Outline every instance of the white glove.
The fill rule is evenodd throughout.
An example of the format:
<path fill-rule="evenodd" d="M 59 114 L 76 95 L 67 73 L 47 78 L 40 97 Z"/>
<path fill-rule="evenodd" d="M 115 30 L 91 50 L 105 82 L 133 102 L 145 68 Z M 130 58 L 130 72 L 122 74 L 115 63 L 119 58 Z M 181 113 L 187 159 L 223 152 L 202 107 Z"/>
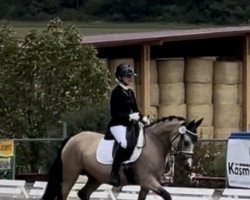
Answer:
<path fill-rule="evenodd" d="M 134 113 L 133 113 L 129 115 L 129 119 L 130 121 L 133 120 L 137 121 L 141 118 L 140 117 L 138 112 Z"/>
<path fill-rule="evenodd" d="M 144 116 L 142 119 L 142 123 L 143 121 L 145 125 L 149 125 L 150 123 L 150 121 L 148 117 Z"/>

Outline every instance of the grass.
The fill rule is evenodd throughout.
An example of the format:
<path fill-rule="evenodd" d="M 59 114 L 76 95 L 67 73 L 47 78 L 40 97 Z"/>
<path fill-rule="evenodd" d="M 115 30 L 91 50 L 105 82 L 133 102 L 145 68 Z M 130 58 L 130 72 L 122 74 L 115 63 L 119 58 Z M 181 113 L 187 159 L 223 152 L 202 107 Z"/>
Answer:
<path fill-rule="evenodd" d="M 199 28 L 203 27 L 207 27 L 210 25 L 197 25 L 177 24 L 171 23 L 167 24 L 161 23 L 116 23 L 94 22 L 89 23 L 81 22 L 73 22 L 67 21 L 63 23 L 66 24 L 72 24 L 76 27 L 80 34 L 84 36 L 101 34 L 122 33 L 146 32 L 167 30 L 182 29 Z M 29 31 L 34 30 L 41 31 L 45 30 L 48 22 L 33 22 L 13 21 L 8 21 L 14 28 L 17 34 L 17 37 L 20 38 L 24 37 Z M 0 26 L 2 26 L 2 24 L 7 21 L 0 21 Z"/>

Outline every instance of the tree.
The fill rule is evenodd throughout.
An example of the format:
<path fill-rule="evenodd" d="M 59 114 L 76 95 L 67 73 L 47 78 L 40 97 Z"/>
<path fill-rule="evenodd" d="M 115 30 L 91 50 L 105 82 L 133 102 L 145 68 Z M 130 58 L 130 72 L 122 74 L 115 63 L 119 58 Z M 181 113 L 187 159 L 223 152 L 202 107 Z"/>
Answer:
<path fill-rule="evenodd" d="M 106 100 L 109 87 L 109 78 L 108 69 L 104 67 L 104 63 L 96 56 L 97 50 L 90 46 L 83 46 L 81 43 L 81 38 L 76 29 L 72 25 L 64 26 L 60 20 L 56 19 L 49 22 L 46 30 L 41 33 L 33 31 L 26 35 L 23 41 L 19 41 L 15 39 L 14 31 L 12 27 L 5 24 L 0 32 L 0 135 L 5 137 L 24 138 L 48 137 L 48 127 L 57 124 L 61 116 L 65 113 L 75 112 L 87 106 L 95 105 Z M 25 171 L 37 172 L 39 166 L 41 166 L 44 157 L 41 152 L 48 152 L 45 145 L 40 143 L 17 144 L 18 152 L 18 160 L 26 161 L 24 165 Z"/>
<path fill-rule="evenodd" d="M 31 138 L 47 136 L 46 130 L 48 126 L 58 121 L 61 115 L 66 112 L 78 110 L 85 106 L 103 101 L 106 97 L 109 87 L 108 70 L 104 67 L 104 63 L 96 57 L 97 51 L 93 47 L 81 45 L 81 38 L 76 29 L 72 25 L 64 26 L 61 20 L 57 19 L 49 22 L 46 30 L 40 33 L 33 31 L 26 35 L 23 41 L 16 41 L 13 36 L 13 29 L 9 26 L 5 26 L 0 33 L 0 46 L 1 50 L 0 55 L 0 96 L 4 107 L 0 108 L 0 125 L 2 134 L 7 134 L 11 137 L 27 137 Z"/>

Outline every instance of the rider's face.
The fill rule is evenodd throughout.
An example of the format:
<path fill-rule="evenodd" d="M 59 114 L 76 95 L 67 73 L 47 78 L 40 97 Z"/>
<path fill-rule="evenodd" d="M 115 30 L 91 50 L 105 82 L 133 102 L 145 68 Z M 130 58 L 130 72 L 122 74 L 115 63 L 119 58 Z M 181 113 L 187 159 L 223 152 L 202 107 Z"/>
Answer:
<path fill-rule="evenodd" d="M 132 76 L 126 76 L 122 77 L 123 82 L 128 85 L 132 82 Z"/>

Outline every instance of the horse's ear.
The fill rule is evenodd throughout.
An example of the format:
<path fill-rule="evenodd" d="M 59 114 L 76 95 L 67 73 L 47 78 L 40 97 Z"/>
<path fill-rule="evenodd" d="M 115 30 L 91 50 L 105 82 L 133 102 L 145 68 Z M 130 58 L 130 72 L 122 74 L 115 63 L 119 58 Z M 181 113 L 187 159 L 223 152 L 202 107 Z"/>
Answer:
<path fill-rule="evenodd" d="M 194 126 L 195 124 L 195 120 L 193 120 L 189 122 L 186 124 L 187 129 L 188 128 L 190 128 Z"/>
<path fill-rule="evenodd" d="M 198 127 L 199 127 L 202 122 L 204 118 L 199 119 L 196 123 L 195 121 L 195 126 Z"/>

